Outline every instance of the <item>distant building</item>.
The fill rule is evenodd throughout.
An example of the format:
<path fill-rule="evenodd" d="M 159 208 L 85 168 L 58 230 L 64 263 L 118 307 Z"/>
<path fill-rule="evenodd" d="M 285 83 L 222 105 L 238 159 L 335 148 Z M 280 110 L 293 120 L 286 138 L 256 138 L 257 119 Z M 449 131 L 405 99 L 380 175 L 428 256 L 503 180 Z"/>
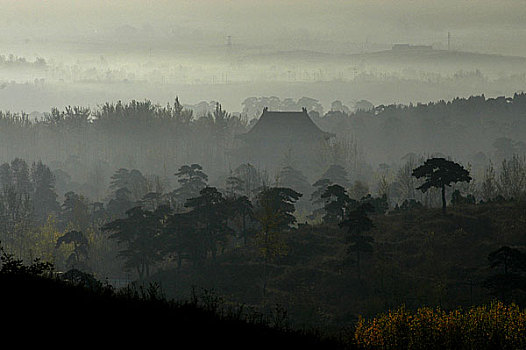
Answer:
<path fill-rule="evenodd" d="M 314 140 L 325 140 L 335 135 L 323 131 L 311 120 L 305 107 L 301 112 L 297 111 L 269 111 L 266 107 L 256 124 L 245 134 L 238 135 L 238 137 L 250 144 L 266 143 L 270 140 L 280 143 L 297 143 L 310 142 Z"/>
<path fill-rule="evenodd" d="M 328 140 L 336 135 L 323 131 L 311 120 L 305 107 L 300 111 L 287 112 L 275 111 L 270 111 L 266 107 L 258 121 L 255 124 L 247 133 L 243 134 L 237 135 L 237 139 L 243 143 L 239 147 L 244 150 L 246 160 L 268 167 L 275 168 L 283 158 L 286 153 L 292 153 L 294 157 L 304 160 L 308 159 L 312 159 L 313 153 L 320 149 L 321 144 L 330 141 Z"/>
<path fill-rule="evenodd" d="M 395 44 L 392 46 L 392 50 L 394 51 L 413 50 L 431 50 L 433 49 L 432 45 L 420 45 L 400 44 Z"/>

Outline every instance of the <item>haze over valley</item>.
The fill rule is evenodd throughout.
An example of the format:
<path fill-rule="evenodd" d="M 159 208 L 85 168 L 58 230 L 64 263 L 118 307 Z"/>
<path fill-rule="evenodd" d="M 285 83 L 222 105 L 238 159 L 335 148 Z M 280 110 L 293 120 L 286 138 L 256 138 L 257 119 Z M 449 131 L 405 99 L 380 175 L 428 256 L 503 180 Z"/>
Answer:
<path fill-rule="evenodd" d="M 31 321 L 34 330 L 59 325 L 103 338 L 101 328 L 117 335 L 117 325 L 126 328 L 125 340 L 138 337 L 214 347 L 252 345 L 356 349 L 526 349 L 526 92 L 526 6 L 523 1 L 251 0 L 91 0 L 0 0 L 0 300 L 14 329 Z M 91 320 L 108 314 L 96 328 Z"/>

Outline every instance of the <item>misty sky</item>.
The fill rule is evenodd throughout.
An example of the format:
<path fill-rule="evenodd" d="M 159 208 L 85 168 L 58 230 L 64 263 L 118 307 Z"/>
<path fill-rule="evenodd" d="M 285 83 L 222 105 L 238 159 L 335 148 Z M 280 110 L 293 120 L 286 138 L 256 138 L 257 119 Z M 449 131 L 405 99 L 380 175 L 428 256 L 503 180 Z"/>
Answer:
<path fill-rule="evenodd" d="M 454 45 L 458 48 L 473 51 L 526 56 L 526 2 L 522 0 L 476 1 L 435 1 L 431 0 L 409 1 L 404 0 L 328 1 L 298 0 L 294 1 L 258 0 L 229 1 L 225 0 L 159 0 L 155 1 L 137 0 L 15 0 L 1 0 L 0 23 L 1 34 L 0 41 L 5 48 L 29 40 L 49 45 L 79 43 L 118 37 L 122 40 L 129 26 L 140 31 L 141 35 L 163 39 L 175 37 L 182 46 L 187 41 L 223 44 L 227 35 L 231 35 L 236 45 L 260 45 L 279 49 L 296 48 L 328 51 L 357 50 L 353 44 L 388 45 L 399 42 L 446 45 L 447 32 L 451 31 Z M 33 42 L 33 49 L 40 47 Z"/>
<path fill-rule="evenodd" d="M 500 81 L 490 86 L 474 81 L 465 84 L 414 86 L 387 85 L 381 75 L 426 81 L 432 76 L 450 77 L 459 72 L 480 70 L 489 79 L 526 75 L 526 66 L 521 61 L 513 65 L 501 58 L 494 58 L 484 65 L 479 61 L 461 61 L 453 55 L 439 64 L 417 65 L 404 59 L 400 65 L 388 58 L 381 64 L 349 55 L 389 50 L 396 43 L 431 45 L 437 50 L 447 49 L 447 35 L 451 32 L 451 49 L 458 51 L 526 57 L 526 0 L 520 0 L 440 0 L 300 0 L 34 0 L 0 0 L 0 61 L 7 57 L 21 57 L 31 62 L 40 57 L 46 60 L 46 67 L 38 69 L 0 65 L 0 109 L 42 111 L 71 104 L 92 106 L 108 101 L 138 99 L 148 99 L 163 104 L 178 96 L 191 105 L 203 100 L 221 101 L 228 110 L 239 111 L 243 100 L 249 96 L 314 97 L 327 106 L 336 98 L 350 104 L 364 98 L 378 104 L 419 102 L 485 93 L 489 96 L 509 95 L 523 88 L 523 78 L 510 82 Z M 357 83 L 352 80 L 361 73 L 375 75 L 376 84 Z M 227 37 L 231 37 L 232 47 L 227 47 Z M 315 84 L 320 81 L 331 82 L 327 85 Z M 350 83 L 340 85 L 339 79 Z"/>

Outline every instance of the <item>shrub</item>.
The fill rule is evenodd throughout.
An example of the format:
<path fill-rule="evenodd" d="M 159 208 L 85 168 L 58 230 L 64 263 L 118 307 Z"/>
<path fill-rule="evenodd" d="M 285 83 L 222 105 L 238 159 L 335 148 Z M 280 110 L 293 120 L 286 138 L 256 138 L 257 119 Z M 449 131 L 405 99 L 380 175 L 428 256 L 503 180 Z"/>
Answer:
<path fill-rule="evenodd" d="M 370 320 L 360 319 L 357 324 L 354 334 L 354 341 L 359 348 L 370 349 L 520 349 L 526 348 L 526 312 L 522 310 L 516 305 L 507 306 L 500 302 L 494 302 L 487 306 L 474 307 L 466 311 L 458 310 L 447 312 L 440 309 L 420 308 L 412 313 L 402 307 L 395 311 L 384 314 Z"/>

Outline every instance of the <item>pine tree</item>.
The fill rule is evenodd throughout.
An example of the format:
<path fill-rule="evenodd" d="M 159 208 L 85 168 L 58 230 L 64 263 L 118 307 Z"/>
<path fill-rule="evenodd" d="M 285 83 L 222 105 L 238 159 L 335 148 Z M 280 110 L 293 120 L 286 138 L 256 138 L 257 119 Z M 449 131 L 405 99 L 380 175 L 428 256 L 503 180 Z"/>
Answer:
<path fill-rule="evenodd" d="M 347 212 L 354 206 L 355 206 L 357 202 L 349 197 L 345 189 L 339 185 L 335 184 L 327 187 L 326 191 L 322 194 L 321 198 L 325 200 L 325 204 L 324 208 L 325 214 L 323 218 L 324 222 L 329 223 L 336 223 L 342 221 Z"/>
<path fill-rule="evenodd" d="M 326 179 L 330 180 L 333 184 L 337 184 L 343 187 L 343 188 L 347 188 L 351 185 L 348 179 L 348 174 L 344 167 L 341 167 L 343 166 L 336 164 L 332 164 L 327 170 L 321 177 L 321 179 Z"/>
<path fill-rule="evenodd" d="M 446 215 L 446 204 L 445 187 L 457 182 L 470 182 L 472 178 L 467 170 L 464 169 L 461 165 L 443 158 L 431 158 L 426 160 L 423 165 L 414 169 L 412 175 L 417 178 L 424 178 L 425 180 L 423 184 L 417 188 L 423 192 L 425 192 L 432 187 L 441 188 L 442 192 L 442 206 L 443 214 Z"/>
<path fill-rule="evenodd" d="M 208 176 L 204 172 L 202 167 L 198 164 L 194 164 L 190 165 L 184 165 L 178 169 L 178 172 L 174 174 L 177 176 L 180 187 L 172 192 L 174 199 L 183 204 L 185 203 L 187 199 L 199 196 L 200 191 L 206 187 L 208 179 Z"/>
<path fill-rule="evenodd" d="M 278 175 L 278 186 L 290 188 L 303 195 L 308 196 L 312 193 L 311 186 L 302 172 L 290 166 L 286 166 L 281 169 Z"/>
<path fill-rule="evenodd" d="M 354 209 L 349 211 L 344 221 L 343 219 L 338 226 L 347 228 L 346 237 L 346 241 L 349 245 L 348 248 L 348 252 L 356 252 L 358 275 L 361 280 L 361 253 L 372 252 L 373 248 L 372 243 L 374 242 L 374 238 L 364 234 L 374 228 L 374 224 L 367 214 L 374 211 L 374 209 L 369 203 L 362 203 Z"/>

